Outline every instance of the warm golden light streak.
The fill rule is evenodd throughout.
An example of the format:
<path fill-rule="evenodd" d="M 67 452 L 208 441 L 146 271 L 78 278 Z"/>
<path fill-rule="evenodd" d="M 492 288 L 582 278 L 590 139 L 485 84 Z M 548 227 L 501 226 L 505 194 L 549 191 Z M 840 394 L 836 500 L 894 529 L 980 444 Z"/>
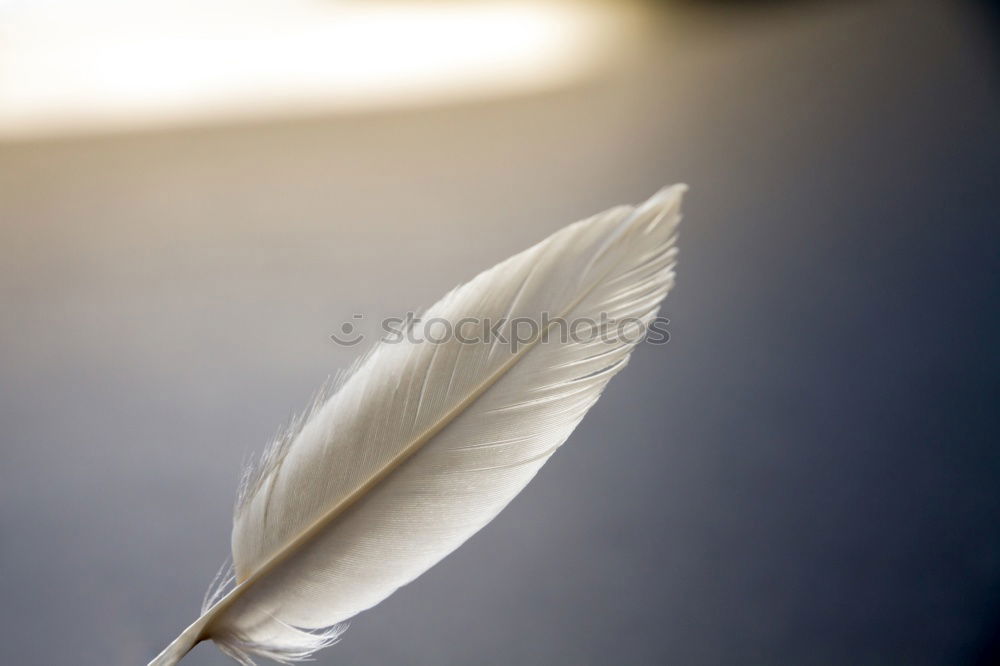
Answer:
<path fill-rule="evenodd" d="M 626 13 L 607 5 L 553 2 L 398 3 L 295 1 L 138 3 L 110 2 L 65 3 L 55 2 L 0 4 L 0 139 L 163 126 L 242 118 L 360 110 L 437 103 L 543 89 L 581 77 L 603 62 L 628 23 Z"/>

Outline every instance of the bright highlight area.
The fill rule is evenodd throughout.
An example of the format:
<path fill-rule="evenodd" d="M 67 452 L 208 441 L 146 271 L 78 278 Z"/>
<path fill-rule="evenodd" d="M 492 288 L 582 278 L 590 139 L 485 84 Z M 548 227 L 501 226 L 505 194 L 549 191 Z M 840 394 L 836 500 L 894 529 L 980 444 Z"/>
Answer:
<path fill-rule="evenodd" d="M 401 3 L 304 0 L 210 0 L 149 3 L 102 0 L 91 2 L 0 0 L 0 140 L 228 121 L 232 119 L 380 109 L 508 95 L 551 88 L 580 79 L 606 62 L 628 30 L 627 12 L 610 5 L 554 2 Z"/>

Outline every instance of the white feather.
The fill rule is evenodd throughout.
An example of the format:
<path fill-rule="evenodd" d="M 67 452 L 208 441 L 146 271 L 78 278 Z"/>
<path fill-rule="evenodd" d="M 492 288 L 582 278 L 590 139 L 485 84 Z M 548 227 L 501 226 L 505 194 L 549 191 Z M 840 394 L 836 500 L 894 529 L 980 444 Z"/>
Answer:
<path fill-rule="evenodd" d="M 227 591 L 226 577 L 207 597 L 202 616 L 149 664 L 164 666 L 177 662 L 197 642 L 211 638 L 227 654 L 248 665 L 255 654 L 286 662 L 304 659 L 337 639 L 346 620 L 376 604 L 444 558 L 485 525 L 515 497 L 577 425 L 612 376 L 623 367 L 639 337 L 611 329 L 627 317 L 648 325 L 674 280 L 674 237 L 684 186 L 663 189 L 638 208 L 619 207 L 567 227 L 455 289 L 427 311 L 423 319 L 462 324 L 463 341 L 453 336 L 438 345 L 425 340 L 381 345 L 367 356 L 326 401 L 319 401 L 302 424 L 277 441 L 245 477 L 234 517 L 232 552 L 235 587 Z M 599 324 L 588 341 L 585 326 L 577 324 L 576 335 L 563 335 L 565 327 L 557 321 L 522 345 L 512 344 L 513 334 L 529 338 L 531 322 L 542 323 L 560 317 L 567 322 L 591 320 Z M 486 320 L 509 338 L 466 342 L 482 332 Z M 429 329 L 435 340 L 446 331 Z"/>

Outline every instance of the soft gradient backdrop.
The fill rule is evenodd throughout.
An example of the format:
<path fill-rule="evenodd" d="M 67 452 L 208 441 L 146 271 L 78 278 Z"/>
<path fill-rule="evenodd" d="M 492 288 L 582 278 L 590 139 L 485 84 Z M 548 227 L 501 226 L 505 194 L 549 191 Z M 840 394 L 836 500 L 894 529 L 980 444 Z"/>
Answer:
<path fill-rule="evenodd" d="M 638 202 L 667 182 L 689 182 L 677 286 L 665 305 L 673 340 L 664 347 L 643 346 L 561 451 L 504 514 L 441 565 L 355 621 L 340 645 L 320 654 L 318 664 L 496 665 L 713 664 L 985 664 L 1000 659 L 1000 233 L 1000 72 L 994 18 L 984 2 L 859 2 L 659 3 L 634 51 L 612 69 L 549 91 L 417 108 L 1 143 L 0 159 L 0 662 L 7 664 L 143 664 L 195 617 L 202 593 L 228 551 L 230 513 L 241 463 L 307 402 L 315 387 L 357 355 L 328 338 L 356 312 L 373 333 L 376 320 L 428 305 L 457 283 L 577 219 L 620 202 Z M 228 663 L 212 645 L 201 645 L 185 661 L 193 666 Z"/>

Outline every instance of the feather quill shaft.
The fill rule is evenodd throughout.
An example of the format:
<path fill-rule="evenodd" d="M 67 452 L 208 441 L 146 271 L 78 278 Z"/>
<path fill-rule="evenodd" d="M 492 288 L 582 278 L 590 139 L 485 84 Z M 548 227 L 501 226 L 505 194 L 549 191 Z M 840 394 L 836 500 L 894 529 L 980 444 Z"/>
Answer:
<path fill-rule="evenodd" d="M 612 376 L 620 371 L 674 281 L 675 239 L 684 185 L 663 189 L 636 209 L 623 205 L 567 227 L 453 290 L 425 313 L 425 336 L 380 344 L 293 428 L 279 438 L 245 475 L 236 508 L 232 536 L 233 572 L 207 594 L 201 616 L 148 665 L 171 666 L 200 641 L 211 639 L 227 654 L 246 665 L 259 655 L 285 663 L 300 661 L 337 640 L 347 619 L 376 604 L 438 562 L 485 525 L 515 497 L 577 425 Z M 482 325 L 481 338 L 467 335 L 468 325 Z M 449 333 L 431 336 L 431 321 Z M 523 339 L 519 328 L 529 324 L 530 334 Z"/>

